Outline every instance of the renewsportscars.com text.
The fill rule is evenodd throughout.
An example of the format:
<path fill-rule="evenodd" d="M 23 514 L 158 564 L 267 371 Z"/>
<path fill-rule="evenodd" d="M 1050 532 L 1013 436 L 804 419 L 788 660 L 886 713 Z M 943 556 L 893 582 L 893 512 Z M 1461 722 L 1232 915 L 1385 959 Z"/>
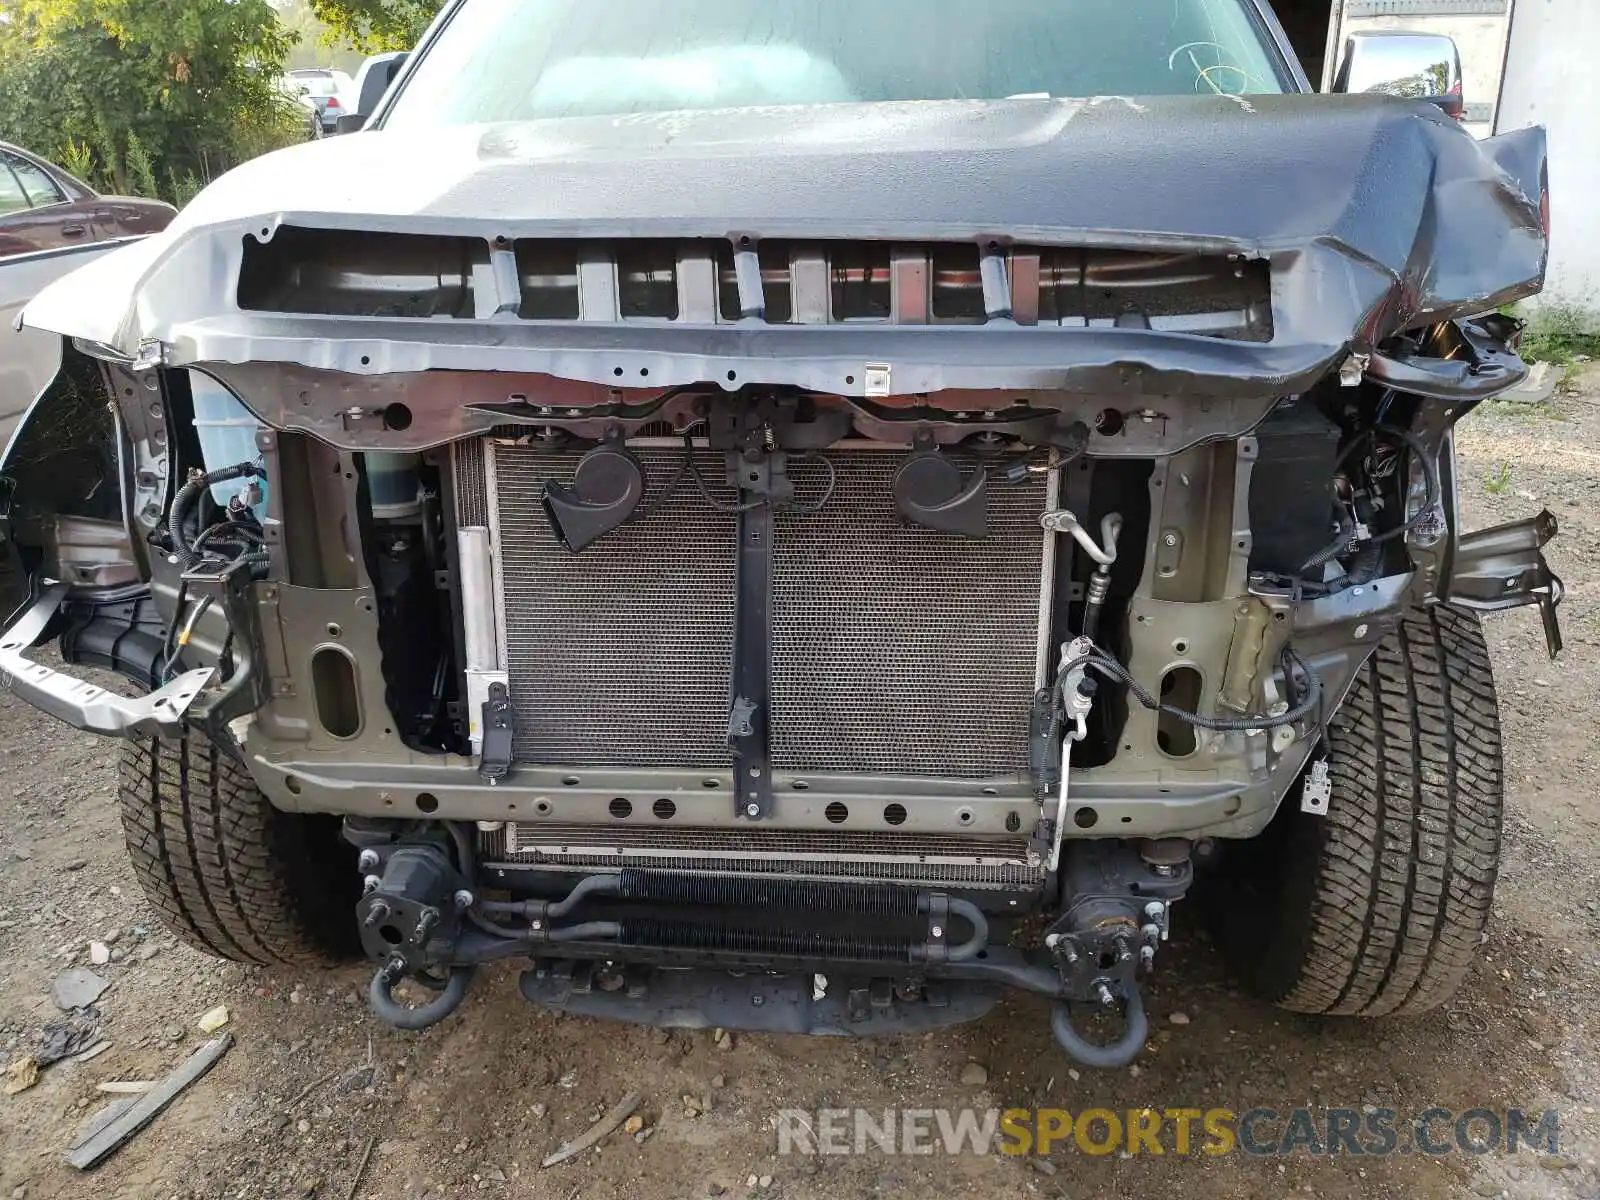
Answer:
<path fill-rule="evenodd" d="M 1093 1156 L 1119 1153 L 1155 1155 L 1367 1156 L 1514 1153 L 1524 1149 L 1551 1155 L 1559 1153 L 1560 1125 L 1557 1111 L 1429 1108 L 1412 1114 L 1368 1106 L 1361 1108 L 1252 1108 L 1241 1111 L 1223 1108 L 1057 1109 L 783 1109 L 775 1117 L 779 1153 L 808 1155 L 895 1154 L 903 1155 L 964 1154 L 1046 1155 L 1059 1149 Z"/>

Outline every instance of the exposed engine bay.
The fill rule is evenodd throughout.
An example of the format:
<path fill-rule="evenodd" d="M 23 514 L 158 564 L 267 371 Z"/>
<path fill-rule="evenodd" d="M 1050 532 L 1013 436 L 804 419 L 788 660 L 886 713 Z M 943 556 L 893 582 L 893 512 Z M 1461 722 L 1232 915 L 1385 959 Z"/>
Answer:
<path fill-rule="evenodd" d="M 1520 380 L 1516 322 L 1489 310 L 1538 290 L 1545 257 L 1543 136 L 1531 130 L 1478 144 L 1427 105 L 1348 97 L 1301 121 L 1304 96 L 911 108 L 911 150 L 850 144 L 884 173 L 833 168 L 848 190 L 756 237 L 722 215 L 657 222 L 617 173 L 639 146 L 574 158 L 571 194 L 534 188 L 559 146 L 464 155 L 495 188 L 420 200 L 426 220 L 262 210 L 247 167 L 186 211 L 170 236 L 88 266 L 30 306 L 28 321 L 64 335 L 63 373 L 38 406 L 74 443 L 31 420 L 7 455 L 9 540 L 29 593 L 0 640 L 0 667 L 15 693 L 79 727 L 144 741 L 205 733 L 279 813 L 328 818 L 344 841 L 374 1008 L 392 1024 L 419 1029 L 453 1012 L 482 962 L 528 958 L 523 994 L 554 1009 L 662 1023 L 848 1033 L 926 1029 L 982 1015 L 1008 987 L 1050 998 L 1057 1041 L 1083 1063 L 1126 1063 L 1146 1040 L 1139 988 L 1197 874 L 1285 812 L 1328 813 L 1330 724 L 1362 667 L 1411 610 L 1540 605 L 1553 651 L 1560 586 L 1542 557 L 1550 516 L 1470 535 L 1456 526 L 1451 430 L 1477 403 Z M 723 171 L 727 138 L 759 156 L 818 117 L 785 111 L 763 141 L 718 114 L 686 116 L 661 164 L 690 196 Z M 1145 145 L 1196 190 L 1178 204 L 1170 187 L 1039 188 Z M 789 213 L 815 166 L 800 152 L 739 168 L 754 211 Z M 1179 160 L 1220 139 L 1269 162 L 1298 162 L 1300 194 Z M 353 206 L 402 165 L 381 135 L 351 150 L 340 202 Z M 117 669 L 149 694 L 117 697 L 27 657 L 53 638 L 67 661 Z M 886 206 L 907 214 L 902 228 L 840 236 Z M 977 193 L 962 183 L 974 143 L 996 177 Z M 1003 238 L 979 205 L 998 195 L 1013 207 Z M 1085 1034 L 1084 1012 L 1122 1016 L 1110 1037 Z M 434 993 L 414 1007 L 394 994 L 406 980 Z"/>
<path fill-rule="evenodd" d="M 1326 804 L 1321 731 L 1363 657 L 1418 589 L 1436 589 L 1448 528 L 1449 428 L 1467 405 L 1419 401 L 1385 386 L 1337 377 L 1289 402 L 1201 402 L 1186 409 L 1017 399 L 1000 409 L 948 409 L 940 396 L 881 406 L 784 389 L 675 389 L 641 403 L 571 409 L 514 400 L 493 431 L 419 453 L 339 451 L 302 434 L 261 429 L 256 460 L 192 470 L 166 510 L 144 510 L 159 617 L 140 658 L 126 635 L 117 650 L 156 691 L 148 727 L 171 727 L 184 704 L 247 755 L 259 784 L 281 808 L 339 814 L 361 854 L 363 940 L 381 964 L 373 1001 L 392 1021 L 413 1026 L 439 1018 L 464 994 L 472 963 L 513 953 L 535 957 L 529 998 L 574 1010 L 617 999 L 590 977 L 621 970 L 635 1005 L 688 1002 L 645 982 L 649 965 L 787 965 L 802 974 L 766 982 L 778 1027 L 937 1024 L 976 1015 L 1006 983 L 1126 1015 L 1110 1046 L 1086 1041 L 1063 1003 L 1056 1035 L 1083 1062 L 1120 1061 L 1144 1044 L 1137 975 L 1153 965 L 1175 903 L 1218 840 L 1259 835 L 1280 804 Z M 171 430 L 211 382 L 196 374 L 159 372 Z M 445 989 L 421 1010 L 399 1005 L 389 990 L 408 975 Z M 802 994 L 844 963 L 863 973 L 834 998 Z M 91 610 L 62 645 L 95 645 L 106 617 Z M 1020 920 L 1036 931 L 1032 952 L 1004 944 Z M 1553 609 L 1559 583 L 1526 579 Z"/>

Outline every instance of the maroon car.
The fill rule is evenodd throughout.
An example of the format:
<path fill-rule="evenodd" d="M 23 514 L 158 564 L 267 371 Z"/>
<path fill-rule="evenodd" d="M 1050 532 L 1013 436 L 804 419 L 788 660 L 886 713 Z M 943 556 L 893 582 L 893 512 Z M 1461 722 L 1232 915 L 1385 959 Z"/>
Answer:
<path fill-rule="evenodd" d="M 158 232 L 168 224 L 177 210 L 164 202 L 139 198 L 101 195 L 66 171 L 13 145 L 0 142 L 0 256 Z"/>

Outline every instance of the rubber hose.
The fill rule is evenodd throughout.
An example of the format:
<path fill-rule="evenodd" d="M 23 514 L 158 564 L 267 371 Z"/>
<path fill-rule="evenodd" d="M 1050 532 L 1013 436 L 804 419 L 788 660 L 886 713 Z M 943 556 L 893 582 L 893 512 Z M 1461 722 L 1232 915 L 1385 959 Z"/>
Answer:
<path fill-rule="evenodd" d="M 987 947 L 989 936 L 989 927 L 986 917 L 972 902 L 961 899 L 951 899 L 948 905 L 950 914 L 966 920 L 972 927 L 973 933 L 966 941 L 950 948 L 947 954 L 947 962 L 957 962 L 970 959 Z"/>
<path fill-rule="evenodd" d="M 433 1026 L 447 1017 L 460 1006 L 476 973 L 474 966 L 452 968 L 447 982 L 435 999 L 416 1007 L 410 1007 L 395 999 L 392 993 L 393 985 L 385 969 L 381 968 L 375 974 L 369 988 L 369 1002 L 375 1014 L 389 1025 L 402 1030 L 417 1031 Z"/>
<path fill-rule="evenodd" d="M 1073 1025 L 1068 1001 L 1058 1001 L 1053 1008 L 1051 1020 L 1052 1033 L 1065 1052 L 1077 1062 L 1087 1067 L 1113 1069 L 1128 1065 L 1143 1052 L 1148 1034 L 1148 1024 L 1140 992 L 1133 986 L 1126 999 L 1124 1034 L 1115 1042 L 1101 1046 L 1088 1042 Z"/>

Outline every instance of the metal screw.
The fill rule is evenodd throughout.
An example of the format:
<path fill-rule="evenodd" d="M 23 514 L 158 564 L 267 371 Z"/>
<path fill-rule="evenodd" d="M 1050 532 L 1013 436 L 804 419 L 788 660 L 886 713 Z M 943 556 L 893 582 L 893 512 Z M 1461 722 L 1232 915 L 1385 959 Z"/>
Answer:
<path fill-rule="evenodd" d="M 1520 582 L 1520 576 L 1511 576 L 1506 578 L 1504 582 L 1506 589 L 1510 590 L 1516 588 Z"/>
<path fill-rule="evenodd" d="M 1176 867 L 1171 864 L 1151 864 L 1152 873 L 1159 877 L 1166 878 L 1170 878 L 1176 874 Z"/>
<path fill-rule="evenodd" d="M 1365 638 L 1368 632 L 1368 625 L 1364 623 L 1357 625 L 1353 632 L 1355 638 L 1360 639 Z"/>
<path fill-rule="evenodd" d="M 358 857 L 358 870 L 365 874 L 370 873 L 378 866 L 379 856 L 375 850 L 368 848 L 362 850 Z"/>
<path fill-rule="evenodd" d="M 761 809 L 758 803 L 752 802 L 746 805 L 745 811 L 747 816 L 754 818 L 760 815 Z"/>
<path fill-rule="evenodd" d="M 535 919 L 530 922 L 530 928 L 535 931 L 543 930 L 543 920 Z"/>
<path fill-rule="evenodd" d="M 943 936 L 943 930 L 941 926 L 935 925 L 930 930 L 932 938 L 937 940 Z"/>
<path fill-rule="evenodd" d="M 1054 950 L 1062 940 L 1060 933 L 1051 933 L 1046 935 L 1044 940 L 1044 944 L 1047 949 Z"/>
<path fill-rule="evenodd" d="M 1170 548 L 1176 546 L 1178 539 L 1176 533 L 1169 532 L 1165 534 L 1162 540 L 1164 545 Z"/>
<path fill-rule="evenodd" d="M 453 894 L 453 903 L 458 910 L 464 911 L 470 908 L 475 902 L 475 897 L 471 891 L 466 889 L 460 889 Z"/>
<path fill-rule="evenodd" d="M 764 996 L 757 994 L 753 994 L 751 997 L 751 1004 L 754 1006 L 759 1007 L 764 1004 Z"/>
<path fill-rule="evenodd" d="M 1116 998 L 1104 982 L 1095 984 L 1095 995 L 1101 1005 L 1108 1008 L 1114 1006 Z"/>

